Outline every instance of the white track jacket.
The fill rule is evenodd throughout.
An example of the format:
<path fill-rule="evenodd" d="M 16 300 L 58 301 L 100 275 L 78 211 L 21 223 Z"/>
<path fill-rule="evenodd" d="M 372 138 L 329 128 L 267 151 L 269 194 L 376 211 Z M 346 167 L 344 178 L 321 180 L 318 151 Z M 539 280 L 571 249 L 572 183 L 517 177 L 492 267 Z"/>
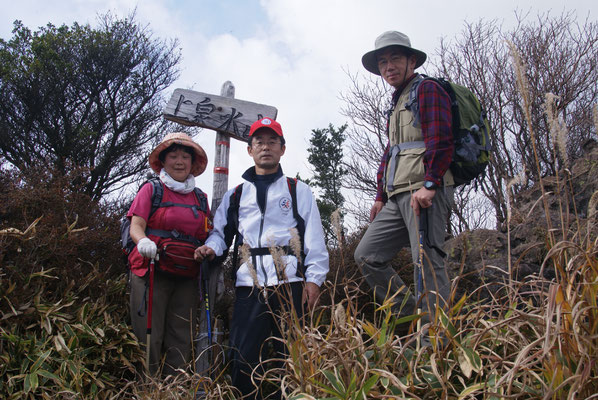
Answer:
<path fill-rule="evenodd" d="M 239 231 L 243 237 L 243 242 L 253 248 L 289 245 L 291 234 L 290 230 L 298 224 L 293 216 L 291 197 L 286 178 L 283 174 L 268 187 L 266 195 L 266 205 L 263 215 L 257 202 L 255 185 L 249 181 L 251 174 L 244 173 L 245 180 L 239 206 Z M 296 181 L 298 212 L 305 221 L 304 249 L 305 255 L 305 280 L 321 286 L 329 269 L 329 258 L 325 243 L 319 212 L 313 195 L 309 187 L 301 181 Z M 285 272 L 281 280 L 277 275 L 272 255 L 255 256 L 255 261 L 257 265 L 253 265 L 260 286 L 270 286 L 288 282 L 303 281 L 296 273 L 298 260 L 292 255 L 284 256 Z M 214 250 L 219 257 L 227 248 L 224 238 L 224 228 L 227 223 L 227 213 L 234 188 L 226 192 L 214 218 L 214 227 L 205 244 Z M 237 269 L 236 286 L 255 286 L 247 261 Z M 248 262 L 253 264 L 251 257 Z"/>

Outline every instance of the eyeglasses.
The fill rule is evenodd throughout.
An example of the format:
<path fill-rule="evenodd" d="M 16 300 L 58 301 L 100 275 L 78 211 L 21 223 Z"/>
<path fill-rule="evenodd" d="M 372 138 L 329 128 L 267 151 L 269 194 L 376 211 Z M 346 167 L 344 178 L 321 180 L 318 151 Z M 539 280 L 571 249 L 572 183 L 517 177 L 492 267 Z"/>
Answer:
<path fill-rule="evenodd" d="M 254 140 L 252 141 L 252 145 L 254 148 L 258 148 L 273 147 L 277 145 L 280 145 L 281 142 L 278 140 L 261 140 L 257 139 L 259 140 Z"/>
<path fill-rule="evenodd" d="M 401 63 L 405 57 L 406 59 L 407 57 L 408 56 L 402 54 L 394 53 L 387 56 L 385 55 L 380 56 L 377 60 L 378 67 L 379 71 L 387 68 L 389 64 L 397 65 Z"/>

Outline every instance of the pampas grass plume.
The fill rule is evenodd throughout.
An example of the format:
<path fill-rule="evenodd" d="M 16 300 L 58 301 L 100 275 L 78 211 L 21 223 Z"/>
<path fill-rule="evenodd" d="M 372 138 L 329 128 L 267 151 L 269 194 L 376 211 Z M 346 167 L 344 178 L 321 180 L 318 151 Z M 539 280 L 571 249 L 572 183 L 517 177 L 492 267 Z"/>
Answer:
<path fill-rule="evenodd" d="M 559 152 L 565 165 L 569 164 L 568 154 L 566 146 L 567 130 L 565 123 L 559 116 L 556 107 L 556 101 L 560 98 L 552 93 L 546 93 L 544 107 L 550 129 L 551 137 Z"/>
<path fill-rule="evenodd" d="M 297 259 L 297 264 L 298 268 L 299 266 L 302 261 L 302 246 L 300 237 L 296 228 L 291 228 L 289 229 L 291 237 L 290 242 L 290 246 L 293 252 L 293 253 Z"/>
<path fill-rule="evenodd" d="M 246 263 L 250 274 L 253 280 L 254 285 L 259 288 L 261 288 L 261 286 L 258 279 L 256 270 L 251 261 L 250 247 L 245 243 L 240 247 L 241 264 Z"/>
<path fill-rule="evenodd" d="M 284 258 L 286 254 L 284 253 L 283 249 L 279 246 L 277 246 L 270 242 L 269 247 L 269 251 L 272 257 L 279 279 L 286 281 L 288 280 L 286 273 L 286 263 Z"/>

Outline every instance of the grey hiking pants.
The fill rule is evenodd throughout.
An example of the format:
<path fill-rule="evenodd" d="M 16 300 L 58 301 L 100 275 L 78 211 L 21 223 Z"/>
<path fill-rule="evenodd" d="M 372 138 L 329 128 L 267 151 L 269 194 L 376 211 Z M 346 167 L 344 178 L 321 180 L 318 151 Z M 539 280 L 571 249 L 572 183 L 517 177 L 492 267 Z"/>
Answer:
<path fill-rule="evenodd" d="M 417 300 L 389 263 L 403 247 L 410 246 L 414 265 L 414 282 L 417 282 L 417 264 L 419 260 L 419 223 L 410 205 L 411 192 L 397 194 L 390 199 L 369 226 L 355 251 L 355 259 L 369 286 L 373 289 L 377 302 L 382 304 L 386 298 L 398 294 L 393 300 L 393 311 L 400 316 L 412 315 L 417 308 Z M 444 256 L 435 247 L 441 249 L 444 243 L 448 218 L 454 202 L 452 186 L 437 189 L 431 207 L 427 208 L 428 218 L 428 238 L 424 242 L 423 296 L 421 305 L 422 311 L 433 316 L 438 294 L 444 299 L 439 304 L 442 308 L 450 295 L 450 283 L 444 263 Z M 429 322 L 429 317 L 424 317 L 423 322 Z M 405 300 L 405 306 L 401 307 Z"/>

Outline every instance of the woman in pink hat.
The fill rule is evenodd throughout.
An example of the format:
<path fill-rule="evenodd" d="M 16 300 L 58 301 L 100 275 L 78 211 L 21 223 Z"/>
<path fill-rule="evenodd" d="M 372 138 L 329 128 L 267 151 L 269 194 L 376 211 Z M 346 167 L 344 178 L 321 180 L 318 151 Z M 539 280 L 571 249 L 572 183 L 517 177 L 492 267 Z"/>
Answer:
<path fill-rule="evenodd" d="M 163 375 L 170 375 L 180 368 L 185 370 L 191 360 L 192 338 L 198 298 L 197 288 L 199 265 L 193 261 L 193 250 L 205 241 L 210 226 L 207 196 L 195 186 L 195 177 L 204 172 L 207 164 L 207 157 L 203 149 L 184 133 L 169 133 L 150 154 L 149 163 L 153 171 L 159 174 L 159 179 L 152 179 L 140 188 L 127 214 L 130 221 L 130 235 L 136 246 L 130 253 L 128 258 L 131 271 L 130 309 L 133 329 L 140 342 L 145 345 L 149 337 L 148 364 L 149 373 L 154 375 L 161 370 Z M 151 321 L 148 327 L 148 315 Z"/>

